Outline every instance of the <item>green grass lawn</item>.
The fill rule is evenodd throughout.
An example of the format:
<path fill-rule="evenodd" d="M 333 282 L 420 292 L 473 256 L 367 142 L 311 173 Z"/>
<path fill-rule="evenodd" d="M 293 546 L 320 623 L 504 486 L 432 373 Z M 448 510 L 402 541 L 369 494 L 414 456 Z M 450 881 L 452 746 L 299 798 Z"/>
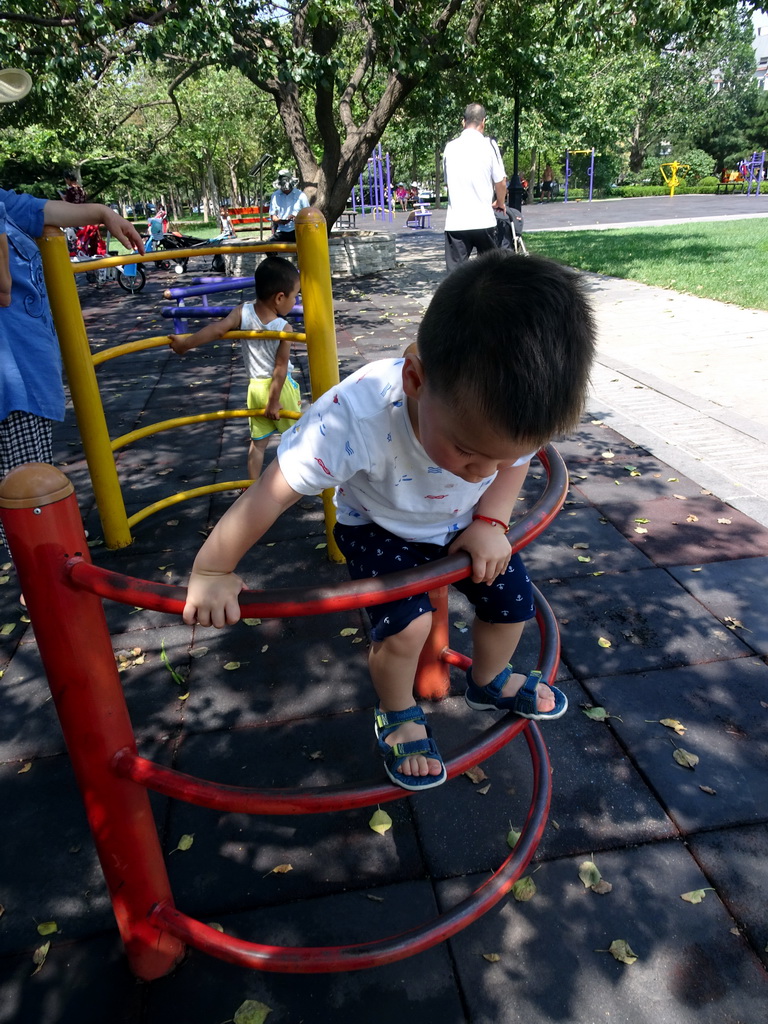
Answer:
<path fill-rule="evenodd" d="M 768 309 L 768 219 L 757 218 L 730 222 L 723 221 L 666 226 L 588 231 L 534 232 L 524 235 L 528 251 L 550 257 L 577 268 L 728 302 L 747 308 Z"/>

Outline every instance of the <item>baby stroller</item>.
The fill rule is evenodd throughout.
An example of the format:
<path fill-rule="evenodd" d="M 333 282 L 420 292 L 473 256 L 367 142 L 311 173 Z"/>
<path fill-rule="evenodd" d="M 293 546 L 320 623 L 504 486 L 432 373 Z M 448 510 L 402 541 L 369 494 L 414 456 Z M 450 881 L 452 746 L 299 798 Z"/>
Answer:
<path fill-rule="evenodd" d="M 516 253 L 523 255 L 528 255 L 522 236 L 524 223 L 522 214 L 514 208 L 506 206 L 506 215 L 499 210 L 495 210 L 496 220 L 496 243 L 499 248 L 512 250 Z"/>
<path fill-rule="evenodd" d="M 192 248 L 205 248 L 230 239 L 230 235 L 224 234 L 208 239 L 202 239 L 173 232 L 165 234 L 157 243 L 158 249 L 169 251 Z M 177 259 L 172 258 L 167 261 L 161 261 L 161 266 L 165 269 L 172 269 L 178 274 L 183 274 L 187 269 L 190 256 Z M 211 269 L 215 272 L 224 272 L 225 268 L 224 258 L 220 253 L 213 256 Z"/>

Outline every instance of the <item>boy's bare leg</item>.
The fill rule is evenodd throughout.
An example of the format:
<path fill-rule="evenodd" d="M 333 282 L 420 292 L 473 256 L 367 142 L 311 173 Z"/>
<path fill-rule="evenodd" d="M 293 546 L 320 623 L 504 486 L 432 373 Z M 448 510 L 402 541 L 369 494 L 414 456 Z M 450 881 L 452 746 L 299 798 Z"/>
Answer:
<path fill-rule="evenodd" d="M 379 698 L 381 711 L 402 711 L 414 706 L 414 683 L 419 657 L 430 630 L 432 615 L 428 613 L 420 616 L 411 622 L 402 632 L 373 643 L 369 655 L 369 668 L 374 687 Z M 433 758 L 417 755 L 404 760 L 398 769 L 403 775 L 419 776 L 438 775 L 443 771 L 440 763 Z M 385 742 L 391 745 L 424 739 L 426 735 L 424 727 L 412 722 L 406 722 L 386 737 Z"/>
<path fill-rule="evenodd" d="M 522 635 L 525 623 L 486 623 L 476 617 L 473 624 L 473 654 L 472 677 L 477 686 L 482 687 L 488 685 L 498 674 L 504 670 L 511 659 Z M 555 706 L 555 700 L 551 690 L 545 683 L 539 683 L 536 704 L 538 711 L 545 712 L 553 710 Z M 504 697 L 513 697 L 525 682 L 526 676 L 520 673 L 513 673 L 503 686 L 502 693 Z"/>
<path fill-rule="evenodd" d="M 258 479 L 262 470 L 265 452 L 268 446 L 271 435 L 257 440 L 252 440 L 249 448 L 247 465 L 249 478 L 254 481 Z"/>

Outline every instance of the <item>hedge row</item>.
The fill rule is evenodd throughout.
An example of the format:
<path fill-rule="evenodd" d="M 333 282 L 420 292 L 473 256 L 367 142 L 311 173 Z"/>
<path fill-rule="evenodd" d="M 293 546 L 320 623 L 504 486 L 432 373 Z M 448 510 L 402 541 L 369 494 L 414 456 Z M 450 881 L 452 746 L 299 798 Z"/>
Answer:
<path fill-rule="evenodd" d="M 625 198 L 669 195 L 669 186 L 617 186 L 608 192 L 609 196 L 617 198 Z M 720 186 L 716 185 L 676 186 L 674 194 L 715 194 Z M 736 192 L 742 187 L 740 182 L 736 186 Z"/>

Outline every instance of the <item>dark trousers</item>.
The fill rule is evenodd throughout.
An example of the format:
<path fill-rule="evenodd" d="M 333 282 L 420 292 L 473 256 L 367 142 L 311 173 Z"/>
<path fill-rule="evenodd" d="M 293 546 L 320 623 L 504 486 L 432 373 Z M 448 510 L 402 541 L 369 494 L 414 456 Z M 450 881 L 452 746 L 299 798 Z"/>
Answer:
<path fill-rule="evenodd" d="M 445 231 L 445 249 L 446 267 L 449 272 L 468 260 L 474 249 L 479 254 L 496 248 L 496 231 L 495 226 L 490 228 L 451 232 Z"/>

